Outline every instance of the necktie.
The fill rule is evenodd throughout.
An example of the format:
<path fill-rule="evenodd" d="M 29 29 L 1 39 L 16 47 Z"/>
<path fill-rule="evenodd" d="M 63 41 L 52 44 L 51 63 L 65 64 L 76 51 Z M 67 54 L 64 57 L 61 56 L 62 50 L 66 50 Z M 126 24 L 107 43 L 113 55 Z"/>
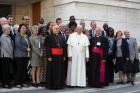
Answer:
<path fill-rule="evenodd" d="M 106 31 L 103 32 L 105 38 L 107 36 L 106 33 Z"/>
<path fill-rule="evenodd" d="M 62 36 L 65 40 L 66 39 L 65 36 L 64 32 L 63 31 Z"/>
<path fill-rule="evenodd" d="M 95 30 L 92 30 L 92 37 L 95 37 Z"/>

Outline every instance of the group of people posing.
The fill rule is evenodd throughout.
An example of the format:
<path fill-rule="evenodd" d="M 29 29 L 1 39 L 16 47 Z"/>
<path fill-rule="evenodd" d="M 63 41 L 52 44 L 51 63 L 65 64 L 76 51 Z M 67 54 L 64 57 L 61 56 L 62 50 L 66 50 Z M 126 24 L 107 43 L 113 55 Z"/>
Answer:
<path fill-rule="evenodd" d="M 11 88 L 11 81 L 14 81 L 15 86 L 19 88 L 30 86 L 29 85 L 30 80 L 29 79 L 31 75 L 31 82 L 33 86 L 37 87 L 43 84 L 48 89 L 62 89 L 67 86 L 72 88 L 75 87 L 79 87 L 83 88 L 87 86 L 92 87 L 104 87 L 109 85 L 109 83 L 114 83 L 114 72 L 118 74 L 119 80 L 115 83 L 119 84 L 130 83 L 134 86 L 135 77 L 139 70 L 139 59 L 137 46 L 137 42 L 135 38 L 131 37 L 129 31 L 125 30 L 124 32 L 118 30 L 115 35 L 114 28 L 107 26 L 109 25 L 105 23 L 103 26 L 103 31 L 101 27 L 97 26 L 96 21 L 91 21 L 91 30 L 85 29 L 85 23 L 82 19 L 78 25 L 77 24 L 74 16 L 71 16 L 69 20 L 70 22 L 66 25 L 63 24 L 61 18 L 57 18 L 55 22 L 50 22 L 45 26 L 43 18 L 40 18 L 39 25 L 29 26 L 29 17 L 25 15 L 22 19 L 22 24 L 18 25 L 13 25 L 11 20 L 13 20 L 13 16 L 8 16 L 7 19 L 3 17 L 0 20 L 0 35 L 1 33 L 0 42 L 0 54 L 1 52 L 0 73 L 1 77 L 0 78 L 1 83 L 4 88 Z M 124 33 L 124 38 L 122 37 Z"/>

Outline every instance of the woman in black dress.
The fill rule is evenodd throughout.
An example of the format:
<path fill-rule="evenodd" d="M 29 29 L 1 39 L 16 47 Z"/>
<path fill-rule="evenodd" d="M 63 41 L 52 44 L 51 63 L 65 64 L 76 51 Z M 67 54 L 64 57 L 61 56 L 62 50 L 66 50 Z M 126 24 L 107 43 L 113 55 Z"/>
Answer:
<path fill-rule="evenodd" d="M 107 38 L 109 43 L 109 49 L 107 58 L 107 62 L 108 74 L 108 79 L 109 83 L 113 83 L 114 81 L 114 62 L 112 61 L 113 59 L 113 52 L 112 54 L 113 50 L 112 52 L 113 44 L 113 43 L 115 39 L 114 34 L 114 30 L 111 26 L 110 28 L 109 26 L 107 34 Z"/>

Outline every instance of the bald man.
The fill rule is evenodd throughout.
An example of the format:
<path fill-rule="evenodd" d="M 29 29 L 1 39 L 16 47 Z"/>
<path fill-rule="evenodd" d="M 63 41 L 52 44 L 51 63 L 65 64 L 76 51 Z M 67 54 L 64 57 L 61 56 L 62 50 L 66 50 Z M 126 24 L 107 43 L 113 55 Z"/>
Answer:
<path fill-rule="evenodd" d="M 130 71 L 130 72 L 126 74 L 127 78 L 127 83 L 132 83 L 130 84 L 134 85 L 135 77 L 135 75 L 138 71 L 137 67 L 138 68 L 137 66 L 139 66 L 135 64 L 137 64 L 136 61 L 137 60 L 139 60 L 138 51 L 137 45 L 137 41 L 136 38 L 131 37 L 129 31 L 127 30 L 124 31 L 125 38 L 127 41 L 129 48 L 129 53 L 130 63 L 131 61 L 130 67 L 131 67 L 133 68 L 129 68 L 127 69 L 132 69 L 132 71 Z"/>
<path fill-rule="evenodd" d="M 54 25 L 52 28 L 52 33 L 47 35 L 45 40 L 46 48 L 47 60 L 48 58 L 47 65 L 47 70 L 46 70 L 47 72 L 46 81 L 47 79 L 46 84 L 46 88 L 51 89 L 63 89 L 64 87 L 65 82 L 64 78 L 65 74 L 64 70 L 65 66 L 64 68 L 65 55 L 66 55 L 64 50 L 65 48 L 65 43 L 62 37 L 58 35 L 60 34 L 59 33 L 60 29 L 58 25 Z"/>
<path fill-rule="evenodd" d="M 107 73 L 106 68 L 106 61 L 108 53 L 109 46 L 107 38 L 106 38 L 100 35 L 102 34 L 101 29 L 100 27 L 96 27 L 96 33 L 95 37 L 91 38 L 90 41 L 90 59 L 89 63 L 88 78 L 88 82 L 90 87 L 103 87 L 107 85 L 108 85 Z"/>

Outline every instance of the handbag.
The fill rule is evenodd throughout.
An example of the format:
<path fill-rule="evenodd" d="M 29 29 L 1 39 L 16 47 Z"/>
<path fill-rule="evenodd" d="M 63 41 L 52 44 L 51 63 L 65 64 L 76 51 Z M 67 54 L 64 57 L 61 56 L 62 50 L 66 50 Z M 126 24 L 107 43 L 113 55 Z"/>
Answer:
<path fill-rule="evenodd" d="M 139 59 L 137 59 L 135 58 L 133 62 L 133 71 L 131 72 L 136 73 L 140 72 L 140 64 Z"/>
<path fill-rule="evenodd" d="M 132 72 L 132 68 L 133 68 L 132 64 L 130 60 L 126 61 L 128 60 L 123 61 L 125 62 L 123 68 L 124 73 L 131 73 Z"/>

